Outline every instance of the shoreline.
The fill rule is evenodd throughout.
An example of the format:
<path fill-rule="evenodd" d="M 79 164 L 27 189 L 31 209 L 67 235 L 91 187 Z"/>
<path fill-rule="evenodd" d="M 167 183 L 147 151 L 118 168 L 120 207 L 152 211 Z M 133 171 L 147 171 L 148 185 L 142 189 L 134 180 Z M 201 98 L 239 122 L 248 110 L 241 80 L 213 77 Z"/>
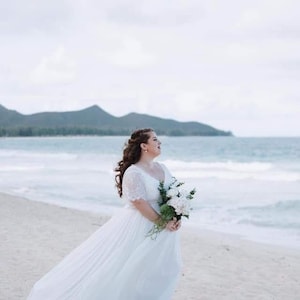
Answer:
<path fill-rule="evenodd" d="M 209 225 L 203 228 L 201 224 L 198 224 L 191 219 L 188 220 L 183 217 L 183 223 L 186 229 L 190 231 L 194 231 L 195 235 L 199 231 L 207 231 L 213 233 L 225 235 L 244 240 L 260 244 L 296 250 L 300 251 L 300 236 L 295 233 L 293 237 L 289 234 L 287 237 L 285 232 L 280 229 L 272 228 L 256 228 L 254 231 L 252 227 L 248 230 L 242 229 L 242 230 L 237 227 L 227 227 L 213 226 Z M 107 218 L 117 213 L 122 207 L 122 205 L 116 205 L 103 204 L 99 205 L 82 207 L 80 204 L 76 205 L 72 204 L 62 203 L 58 201 L 46 201 L 32 199 L 22 196 L 18 193 L 2 192 L 0 190 L 0 194 L 7 195 L 14 197 L 26 199 L 28 201 L 41 203 L 52 206 L 73 210 L 90 214 L 95 214 L 107 217 Z M 275 241 L 274 237 L 280 237 L 280 240 Z"/>
<path fill-rule="evenodd" d="M 186 300 L 257 299 L 283 299 L 296 300 L 300 292 L 300 252 L 293 249 L 246 240 L 234 235 L 201 229 L 196 231 L 192 227 L 183 225 L 181 232 L 183 264 L 184 262 L 183 272 L 172 300 Z M 34 283 L 73 249 L 87 238 L 110 218 L 102 214 L 76 210 L 31 200 L 3 193 L 0 193 L 0 235 L 2 241 L 0 245 L 1 269 L 3 270 L 0 281 L 0 300 L 12 300 L 25 299 Z"/>

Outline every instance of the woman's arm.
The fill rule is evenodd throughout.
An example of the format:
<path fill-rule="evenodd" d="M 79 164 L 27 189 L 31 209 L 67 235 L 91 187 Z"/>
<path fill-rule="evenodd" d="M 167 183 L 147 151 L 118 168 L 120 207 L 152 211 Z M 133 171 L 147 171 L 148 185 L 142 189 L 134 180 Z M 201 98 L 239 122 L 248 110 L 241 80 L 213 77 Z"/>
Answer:
<path fill-rule="evenodd" d="M 160 215 L 154 210 L 148 202 L 143 199 L 140 198 L 132 201 L 133 206 L 145 217 L 149 220 L 155 223 L 160 219 Z"/>
<path fill-rule="evenodd" d="M 159 223 L 160 219 L 160 215 L 154 210 L 148 202 L 143 199 L 137 199 L 133 201 L 132 202 L 132 203 L 137 210 L 139 210 L 140 213 L 149 220 L 154 223 Z M 171 231 L 174 231 L 179 229 L 181 224 L 181 222 L 176 220 L 171 220 L 166 224 L 166 228 Z"/>

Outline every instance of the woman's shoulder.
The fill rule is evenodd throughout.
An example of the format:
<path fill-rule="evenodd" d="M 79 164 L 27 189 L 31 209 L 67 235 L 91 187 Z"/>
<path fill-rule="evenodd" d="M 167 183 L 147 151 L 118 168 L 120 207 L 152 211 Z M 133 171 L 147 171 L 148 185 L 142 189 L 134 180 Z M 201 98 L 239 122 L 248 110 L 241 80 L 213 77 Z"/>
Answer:
<path fill-rule="evenodd" d="M 126 171 L 128 170 L 129 171 L 137 172 L 142 171 L 141 167 L 137 166 L 139 165 L 133 164 L 129 166 Z M 167 169 L 166 165 L 164 163 L 157 161 L 154 163 L 158 166 L 159 166 L 164 169 Z"/>
<path fill-rule="evenodd" d="M 140 173 L 140 169 L 134 164 L 133 164 L 129 166 L 124 173 L 124 175 L 129 174 L 136 173 Z"/>
<path fill-rule="evenodd" d="M 130 166 L 125 170 L 123 178 L 123 182 L 137 182 L 143 179 L 143 173 L 140 168 L 139 168 L 133 164 Z"/>
<path fill-rule="evenodd" d="M 126 170 L 126 172 L 129 171 L 127 172 L 138 171 L 138 167 L 134 164 L 131 164 Z"/>
<path fill-rule="evenodd" d="M 124 175 L 126 174 L 139 173 L 143 174 L 144 171 L 138 166 L 135 164 L 133 164 L 129 166 L 126 170 L 124 174 Z M 161 162 L 155 162 L 155 164 L 156 164 L 160 167 L 165 171 L 169 171 L 165 164 Z"/>

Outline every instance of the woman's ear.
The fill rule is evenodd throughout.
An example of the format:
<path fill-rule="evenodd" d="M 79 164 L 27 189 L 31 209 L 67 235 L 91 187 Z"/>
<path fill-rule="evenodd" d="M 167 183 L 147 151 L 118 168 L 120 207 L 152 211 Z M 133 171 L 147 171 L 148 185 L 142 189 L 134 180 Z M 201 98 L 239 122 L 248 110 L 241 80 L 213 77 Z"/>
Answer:
<path fill-rule="evenodd" d="M 143 151 L 147 151 L 147 147 L 145 143 L 141 143 L 140 146 L 141 150 Z"/>

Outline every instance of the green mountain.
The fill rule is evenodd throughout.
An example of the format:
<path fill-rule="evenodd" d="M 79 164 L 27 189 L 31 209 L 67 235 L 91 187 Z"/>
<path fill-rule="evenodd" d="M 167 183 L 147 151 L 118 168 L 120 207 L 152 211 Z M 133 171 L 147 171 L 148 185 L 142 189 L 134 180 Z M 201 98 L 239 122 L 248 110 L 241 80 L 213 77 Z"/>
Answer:
<path fill-rule="evenodd" d="M 121 117 L 116 117 L 108 113 L 99 107 L 95 105 L 79 111 L 61 112 L 47 112 L 37 113 L 29 115 L 25 115 L 13 110 L 9 110 L 0 104 L 0 136 L 41 136 L 64 135 L 127 135 L 137 128 L 152 127 L 159 135 L 182 136 L 192 135 L 195 136 L 232 136 L 231 132 L 216 129 L 208 125 L 197 122 L 179 122 L 174 120 L 161 118 L 144 114 L 131 113 Z"/>

